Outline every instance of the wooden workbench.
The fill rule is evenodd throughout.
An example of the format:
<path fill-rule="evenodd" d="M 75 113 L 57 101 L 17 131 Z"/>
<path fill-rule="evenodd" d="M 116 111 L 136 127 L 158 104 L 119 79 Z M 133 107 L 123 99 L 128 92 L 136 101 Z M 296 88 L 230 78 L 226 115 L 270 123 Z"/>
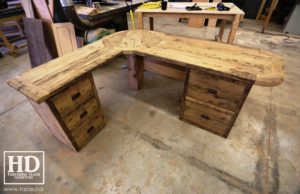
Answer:
<path fill-rule="evenodd" d="M 181 119 L 221 136 L 227 136 L 253 84 L 270 87 L 278 85 L 283 81 L 283 63 L 280 57 L 270 52 L 209 41 L 165 35 L 157 32 L 141 30 L 125 31 L 116 33 L 40 66 L 8 81 L 8 84 L 26 96 L 31 102 L 54 135 L 74 150 L 80 150 L 105 124 L 100 103 L 94 84 L 91 72 L 117 57 L 125 54 L 128 60 L 129 86 L 134 89 L 140 89 L 144 80 L 143 74 L 145 70 L 154 72 L 177 79 L 185 80 L 185 90 L 182 101 Z"/>
<path fill-rule="evenodd" d="M 129 8 L 123 0 L 114 0 L 112 3 L 116 4 L 114 5 L 101 5 L 101 8 L 99 12 L 95 13 L 89 15 L 79 14 L 81 18 L 91 21 L 103 21 L 103 24 L 113 24 L 113 25 L 116 30 L 117 31 L 128 30 L 127 16 L 127 12 L 129 12 Z M 142 4 L 143 0 L 132 0 L 132 8 L 134 9 L 140 5 Z"/>
<path fill-rule="evenodd" d="M 138 9 L 135 11 L 138 25 L 138 29 L 144 29 L 144 25 L 143 20 L 144 17 L 149 17 L 150 30 L 154 30 L 154 22 L 153 17 L 169 17 L 178 18 L 201 19 L 220 19 L 221 21 L 219 35 L 215 37 L 217 41 L 222 41 L 223 36 L 225 27 L 227 21 L 231 22 L 231 27 L 229 35 L 226 43 L 232 44 L 234 40 L 236 32 L 240 22 L 245 13 L 232 3 L 225 3 L 223 4 L 231 9 L 228 11 L 209 10 L 205 10 L 205 8 L 216 7 L 218 3 L 207 3 L 197 2 L 197 5 L 203 9 L 199 11 L 188 11 L 184 8 L 188 6 L 193 6 L 194 2 L 188 2 L 190 3 L 182 2 L 177 2 L 175 3 L 168 3 L 168 7 L 167 10 L 162 10 L 161 8 L 155 9 Z"/>

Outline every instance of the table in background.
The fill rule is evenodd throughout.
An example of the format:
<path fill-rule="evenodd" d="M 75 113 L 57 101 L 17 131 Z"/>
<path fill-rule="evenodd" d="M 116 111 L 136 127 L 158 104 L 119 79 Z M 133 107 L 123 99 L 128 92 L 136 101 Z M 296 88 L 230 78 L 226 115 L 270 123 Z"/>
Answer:
<path fill-rule="evenodd" d="M 144 29 L 144 25 L 143 20 L 144 17 L 149 17 L 150 21 L 150 30 L 154 29 L 153 17 L 165 17 L 186 18 L 190 19 L 194 18 L 199 19 L 199 18 L 204 19 L 220 19 L 222 20 L 220 28 L 219 35 L 215 37 L 218 41 L 222 41 L 223 36 L 225 27 L 227 21 L 231 21 L 231 27 L 227 42 L 227 43 L 232 44 L 234 40 L 236 32 L 240 22 L 245 13 L 232 3 L 224 3 L 224 5 L 231 8 L 229 11 L 208 10 L 194 11 L 188 11 L 184 8 L 187 6 L 191 6 L 195 3 L 168 3 L 168 8 L 164 11 L 160 9 L 138 9 L 134 12 L 136 12 L 138 27 L 140 29 Z M 216 7 L 217 3 L 196 3 L 201 7 Z"/>
<path fill-rule="evenodd" d="M 127 12 L 129 12 L 129 8 L 126 4 L 125 1 L 113 1 L 110 3 L 114 3 L 117 5 L 101 5 L 101 9 L 100 12 L 89 15 L 85 15 L 79 14 L 81 18 L 91 21 L 97 20 L 101 20 L 104 22 L 102 23 L 107 23 L 111 21 L 113 21 L 114 25 L 114 28 L 118 31 L 126 30 L 128 29 L 127 16 Z M 132 9 L 136 8 L 140 5 L 141 5 L 143 1 L 141 0 L 132 0 Z"/>

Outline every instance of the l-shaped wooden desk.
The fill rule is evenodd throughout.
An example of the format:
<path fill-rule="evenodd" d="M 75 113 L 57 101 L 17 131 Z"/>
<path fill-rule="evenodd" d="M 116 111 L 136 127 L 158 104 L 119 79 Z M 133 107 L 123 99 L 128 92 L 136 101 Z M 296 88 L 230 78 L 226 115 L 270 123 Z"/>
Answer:
<path fill-rule="evenodd" d="M 128 60 L 129 84 L 132 89 L 140 89 L 144 80 L 143 74 L 145 70 L 154 72 L 177 79 L 185 80 L 185 87 L 181 107 L 181 119 L 221 136 L 226 137 L 231 129 L 240 110 L 253 84 L 270 87 L 278 85 L 283 81 L 283 63 L 280 57 L 270 52 L 261 50 L 195 39 L 171 36 L 151 31 L 138 30 L 134 31 L 125 31 L 116 33 L 94 43 L 86 46 L 24 73 L 16 78 L 9 80 L 8 84 L 26 96 L 39 114 L 54 136 L 74 150 L 79 150 L 105 126 L 105 121 L 91 72 L 115 58 L 122 55 L 126 55 Z"/>

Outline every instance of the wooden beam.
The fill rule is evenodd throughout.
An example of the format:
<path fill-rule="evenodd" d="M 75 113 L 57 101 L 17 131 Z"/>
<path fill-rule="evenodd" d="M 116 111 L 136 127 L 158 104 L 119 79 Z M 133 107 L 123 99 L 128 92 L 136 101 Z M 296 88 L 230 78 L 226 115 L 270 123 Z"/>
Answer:
<path fill-rule="evenodd" d="M 142 87 L 144 80 L 144 58 L 139 56 L 133 55 L 129 55 L 127 56 L 128 68 L 128 72 L 129 84 L 130 88 L 137 90 L 138 90 Z"/>
<path fill-rule="evenodd" d="M 42 19 L 42 20 L 47 22 L 49 23 L 53 23 L 53 20 L 51 15 L 47 4 L 45 0 L 33 0 L 33 3 L 36 9 L 38 17 L 40 17 L 37 19 Z"/>
<path fill-rule="evenodd" d="M 176 66 L 176 65 L 149 58 L 145 58 L 144 61 L 144 66 L 145 70 L 155 73 L 156 73 L 172 78 L 180 80 L 184 80 L 185 78 L 185 74 L 186 68 L 181 66 Z"/>
<path fill-rule="evenodd" d="M 21 0 L 22 7 L 24 10 L 27 18 L 35 18 L 34 10 L 33 8 L 32 1 L 30 0 Z"/>
<path fill-rule="evenodd" d="M 264 6 L 265 6 L 266 0 L 262 0 L 259 10 L 256 17 L 256 20 L 259 20 L 261 16 Z"/>
<path fill-rule="evenodd" d="M 54 1 L 56 0 L 48 0 L 48 8 L 53 19 L 54 15 Z"/>

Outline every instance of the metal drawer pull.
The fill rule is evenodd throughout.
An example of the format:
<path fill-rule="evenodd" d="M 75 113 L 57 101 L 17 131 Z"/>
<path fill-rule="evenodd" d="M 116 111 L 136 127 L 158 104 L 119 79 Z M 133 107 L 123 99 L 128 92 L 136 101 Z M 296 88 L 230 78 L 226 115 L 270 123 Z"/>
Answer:
<path fill-rule="evenodd" d="M 208 88 L 207 91 L 212 94 L 217 95 L 218 91 L 217 93 L 217 90 L 212 89 Z"/>
<path fill-rule="evenodd" d="M 82 112 L 80 115 L 81 120 L 82 119 L 87 115 L 87 111 Z"/>
<path fill-rule="evenodd" d="M 89 134 L 94 130 L 94 127 L 92 125 L 87 131 L 88 135 Z"/>
<path fill-rule="evenodd" d="M 203 118 L 209 120 L 211 118 L 209 116 L 201 114 L 201 118 Z"/>
<path fill-rule="evenodd" d="M 80 97 L 81 96 L 80 92 L 78 92 L 73 95 L 71 96 L 73 97 L 71 97 L 73 101 L 74 101 Z"/>

